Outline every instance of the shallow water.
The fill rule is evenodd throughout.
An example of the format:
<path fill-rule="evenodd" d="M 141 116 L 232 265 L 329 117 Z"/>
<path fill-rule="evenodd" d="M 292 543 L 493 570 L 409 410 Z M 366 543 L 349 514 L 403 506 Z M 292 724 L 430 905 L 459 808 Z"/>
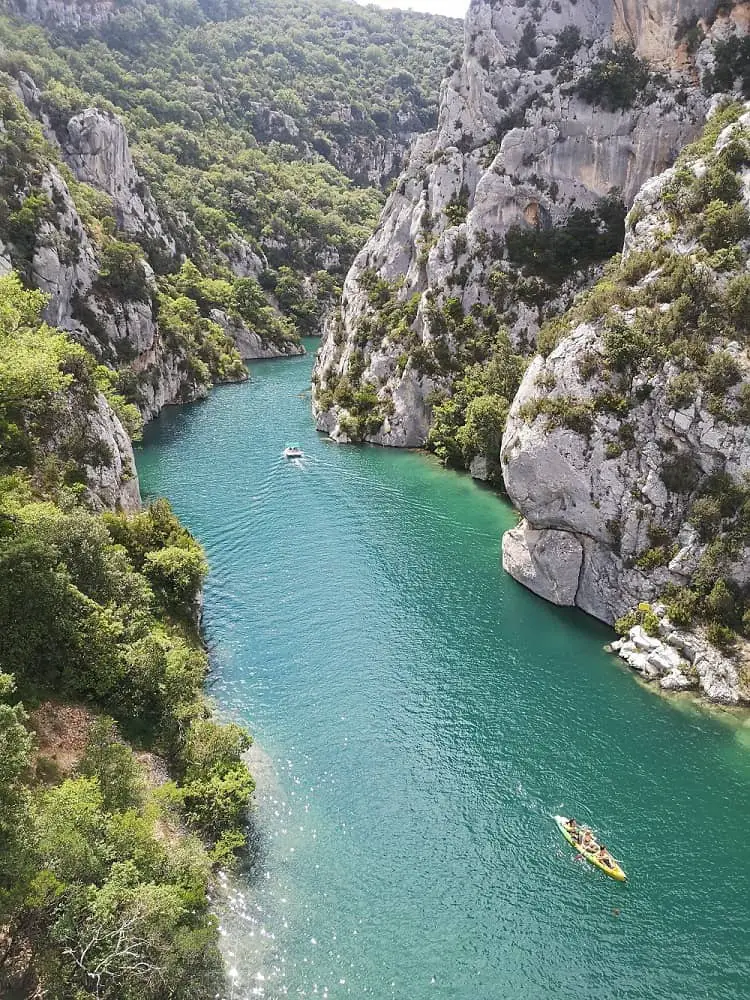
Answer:
<path fill-rule="evenodd" d="M 166 411 L 150 429 L 137 460 L 145 494 L 166 496 L 207 549 L 212 571 L 206 589 L 206 631 L 213 662 L 211 689 L 223 712 L 246 722 L 256 736 L 258 862 L 231 890 L 231 904 L 223 916 L 226 950 L 235 975 L 233 996 L 300 996 L 480 1000 L 563 998 L 748 998 L 750 987 L 750 728 L 646 691 L 602 646 L 612 634 L 585 616 L 541 602 L 501 573 L 498 538 L 515 516 L 493 493 L 415 453 L 334 446 L 314 431 L 307 392 L 312 357 L 253 363 L 250 383 L 218 389 L 205 404 Z M 631 876 L 623 887 L 575 859 L 551 821 L 558 811 L 592 823 Z M 285 461 L 280 453 L 287 439 L 301 442 L 306 459 Z"/>

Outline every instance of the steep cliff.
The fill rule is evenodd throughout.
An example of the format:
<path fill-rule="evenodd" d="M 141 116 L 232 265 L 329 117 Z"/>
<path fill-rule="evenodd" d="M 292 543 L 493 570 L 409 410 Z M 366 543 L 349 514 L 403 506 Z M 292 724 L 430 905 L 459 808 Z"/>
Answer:
<path fill-rule="evenodd" d="M 3 119 L 9 130 L 4 156 L 7 166 L 2 195 L 7 208 L 0 220 L 0 232 L 13 265 L 49 297 L 44 316 L 50 323 L 68 331 L 102 362 L 120 371 L 124 390 L 148 420 L 167 404 L 201 398 L 212 382 L 246 377 L 239 357 L 274 357 L 302 351 L 295 339 L 275 318 L 252 273 L 263 264 L 239 236 L 215 252 L 227 278 L 212 283 L 193 267 L 190 283 L 176 283 L 164 272 L 178 272 L 179 264 L 173 231 L 181 235 L 178 219 L 165 223 L 146 184 L 134 166 L 124 125 L 116 115 L 91 108 L 68 119 L 52 121 L 33 79 L 21 71 L 11 87 L 28 112 L 9 93 L 4 101 Z M 248 300 L 247 285 L 254 294 L 252 311 L 233 308 L 239 291 Z M 260 320 L 256 326 L 247 326 L 251 317 Z M 39 121 L 43 136 L 28 115 Z M 151 262 L 163 275 L 156 277 Z"/>
<path fill-rule="evenodd" d="M 501 418 L 509 401 L 473 378 L 472 368 L 508 350 L 501 328 L 507 327 L 516 353 L 527 354 L 545 317 L 563 311 L 576 289 L 594 280 L 598 265 L 621 245 L 623 216 L 643 182 L 669 165 L 701 126 L 708 104 L 699 79 L 712 71 L 714 42 L 744 29 L 742 6 L 707 23 L 697 19 L 714 11 L 713 3 L 656 2 L 636 4 L 588 0 L 563 4 L 550 0 L 531 5 L 473 0 L 467 14 L 463 57 L 442 87 L 438 128 L 415 143 L 408 168 L 384 208 L 378 229 L 356 259 L 346 279 L 340 308 L 328 323 L 315 372 L 314 408 L 319 428 L 340 439 L 362 439 L 395 446 L 424 445 L 433 427 L 433 445 L 442 455 L 481 472 L 497 463 L 498 453 L 482 455 L 464 405 L 453 401 L 456 384 L 474 379 L 476 394 L 496 398 L 495 409 Z M 448 432 L 435 434 L 436 413 Z"/>
<path fill-rule="evenodd" d="M 745 652 L 739 636 L 750 633 L 750 536 L 748 532 L 750 448 L 750 277 L 750 113 L 740 105 L 713 115 L 703 139 L 682 153 L 677 165 L 644 185 L 628 217 L 625 253 L 609 267 L 606 277 L 549 330 L 547 357 L 537 357 L 528 369 L 510 412 L 502 448 L 503 481 L 524 520 L 503 539 L 505 569 L 528 587 L 556 604 L 575 605 L 608 623 L 627 615 L 623 628 L 639 627 L 639 604 L 664 599 L 658 616 L 643 608 L 654 633 L 667 636 L 685 626 L 696 627 L 701 657 L 696 668 L 675 681 L 674 666 L 687 665 L 684 653 L 649 664 L 643 654 L 659 644 L 625 648 L 638 668 L 670 679 L 665 686 L 699 686 L 713 698 L 729 701 L 750 697 L 750 671 L 728 661 L 713 647 L 711 666 L 703 664 L 710 646 Z"/>
<path fill-rule="evenodd" d="M 82 29 L 96 27 L 106 22 L 113 14 L 117 8 L 117 0 L 4 0 L 3 6 L 8 12 L 50 27 L 63 27 L 75 29 Z"/>

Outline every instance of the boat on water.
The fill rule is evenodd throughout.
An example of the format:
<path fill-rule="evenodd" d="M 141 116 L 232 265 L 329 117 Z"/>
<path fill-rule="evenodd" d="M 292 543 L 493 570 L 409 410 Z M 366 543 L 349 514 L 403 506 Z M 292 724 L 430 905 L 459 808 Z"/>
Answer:
<path fill-rule="evenodd" d="M 576 851 L 591 864 L 598 868 L 610 877 L 618 881 L 627 881 L 627 875 L 619 864 L 606 849 L 604 858 L 599 856 L 603 848 L 596 840 L 591 830 L 584 826 L 576 825 L 575 829 L 571 829 L 571 822 L 569 818 L 557 815 L 553 818 L 563 836 Z M 585 848 L 582 841 L 583 836 L 587 831 L 593 839 Z"/>
<path fill-rule="evenodd" d="M 298 443 L 287 443 L 284 450 L 283 454 L 285 458 L 300 458 L 304 457 L 304 453 Z"/>

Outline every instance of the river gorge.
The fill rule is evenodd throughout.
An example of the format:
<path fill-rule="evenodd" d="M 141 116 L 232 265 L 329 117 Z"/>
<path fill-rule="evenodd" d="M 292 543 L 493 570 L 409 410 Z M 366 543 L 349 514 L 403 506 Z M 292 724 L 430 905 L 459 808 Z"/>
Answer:
<path fill-rule="evenodd" d="M 149 428 L 137 459 L 144 497 L 164 495 L 206 548 L 211 568 L 205 592 L 205 630 L 212 661 L 210 691 L 223 715 L 245 722 L 254 734 L 256 863 L 230 881 L 231 905 L 222 905 L 223 933 L 235 998 L 300 996 L 549 1000 L 557 997 L 739 1000 L 750 976 L 750 873 L 746 821 L 750 811 L 750 729 L 742 717 L 707 712 L 688 700 L 658 698 L 603 648 L 613 633 L 581 613 L 547 605 L 502 573 L 499 540 L 517 516 L 497 495 L 421 454 L 373 447 L 338 447 L 314 430 L 308 391 L 315 341 L 305 357 L 253 364 L 250 382 L 221 388 L 199 405 L 167 409 Z M 631 877 L 622 887 L 575 859 L 551 820 L 562 811 L 596 827 Z M 306 457 L 297 464 L 280 457 L 286 440 L 299 440 Z"/>

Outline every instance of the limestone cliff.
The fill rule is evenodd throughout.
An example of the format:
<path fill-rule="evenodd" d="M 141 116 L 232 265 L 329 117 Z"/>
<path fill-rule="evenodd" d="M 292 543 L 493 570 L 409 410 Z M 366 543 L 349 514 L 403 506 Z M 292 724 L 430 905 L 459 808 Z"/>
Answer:
<path fill-rule="evenodd" d="M 415 143 L 408 167 L 384 209 L 378 229 L 356 259 L 346 280 L 340 307 L 327 325 L 315 372 L 314 408 L 319 428 L 341 439 L 363 439 L 386 445 L 417 446 L 426 443 L 436 402 L 447 397 L 468 363 L 485 363 L 492 357 L 497 328 L 507 325 L 517 351 L 527 353 L 543 320 L 568 305 L 576 288 L 593 280 L 598 262 L 607 258 L 617 245 L 622 215 L 645 180 L 667 167 L 700 127 L 708 104 L 698 79 L 710 67 L 713 41 L 744 27 L 737 9 L 700 26 L 697 19 L 713 12 L 715 4 L 665 0 L 640 3 L 582 0 L 576 3 L 543 0 L 535 5 L 474 0 L 467 13 L 463 57 L 442 88 L 438 128 Z M 404 308 L 384 310 L 377 301 L 389 295 Z"/>
<path fill-rule="evenodd" d="M 92 28 L 106 22 L 117 8 L 116 0 L 3 0 L 3 8 L 8 12 L 49 27 L 63 27 L 77 29 Z"/>
<path fill-rule="evenodd" d="M 151 193 L 134 166 L 125 129 L 120 119 L 115 115 L 90 108 L 71 118 L 64 127 L 60 140 L 65 160 L 73 171 L 78 180 L 89 184 L 108 195 L 112 200 L 118 227 L 122 232 L 143 239 L 168 257 L 174 258 L 176 249 L 173 237 L 167 233 Z"/>
<path fill-rule="evenodd" d="M 49 295 L 44 317 L 52 324 L 68 331 L 102 362 L 127 372 L 129 391 L 147 421 L 166 404 L 204 397 L 211 379 L 202 366 L 206 357 L 194 363 L 191 357 L 201 350 L 200 337 L 226 339 L 227 349 L 239 351 L 245 358 L 281 356 L 302 351 L 296 343 L 279 338 L 272 342 L 248 327 L 239 316 L 212 321 L 208 310 L 193 322 L 198 337 L 164 321 L 160 295 L 150 261 L 164 271 L 175 271 L 179 264 L 174 234 L 179 232 L 179 220 L 166 221 L 134 164 L 123 122 L 115 115 L 91 107 L 65 121 L 50 121 L 35 81 L 22 71 L 13 83 L 13 92 L 42 127 L 47 147 L 30 135 L 6 153 L 21 171 L 7 171 L 8 183 L 3 195 L 9 206 L 18 206 L 0 225 L 11 263 L 26 273 L 30 283 Z M 215 256 L 239 277 L 255 277 L 265 265 L 239 236 Z M 23 115 L 10 97 L 3 116 L 9 122 L 22 121 Z M 218 379 L 245 377 L 235 353 L 236 364 Z M 28 212 L 20 231 L 14 219 Z"/>
<path fill-rule="evenodd" d="M 295 147 L 302 157 L 311 157 L 316 153 L 322 154 L 344 174 L 360 185 L 370 185 L 381 188 L 399 176 L 406 164 L 411 146 L 424 130 L 424 125 L 415 108 L 407 106 L 401 107 L 395 116 L 395 123 L 381 135 L 359 134 L 357 128 L 361 122 L 362 110 L 343 103 L 331 111 L 330 119 L 341 136 L 333 134 L 323 142 L 304 121 L 298 121 L 292 115 L 274 109 L 256 100 L 249 106 L 250 118 L 254 135 L 259 142 L 279 142 Z"/>
<path fill-rule="evenodd" d="M 677 165 L 644 185 L 629 214 L 623 262 L 615 262 L 604 279 L 556 327 L 557 345 L 547 357 L 537 357 L 528 369 L 510 413 L 501 451 L 505 487 L 524 520 L 503 539 L 505 569 L 528 587 L 556 604 L 575 605 L 610 624 L 644 603 L 664 597 L 665 608 L 652 630 L 667 635 L 691 624 L 721 649 L 735 647 L 750 628 L 748 609 L 750 553 L 748 471 L 750 467 L 750 369 L 748 338 L 750 310 L 750 113 L 730 109 L 713 115 L 705 138 L 683 153 Z M 651 663 L 633 643 L 624 650 L 639 668 L 670 679 L 666 686 L 699 686 L 712 697 L 728 702 L 750 697 L 750 674 L 723 660 L 714 647 L 712 664 L 675 680 L 672 663 L 662 657 Z"/>

